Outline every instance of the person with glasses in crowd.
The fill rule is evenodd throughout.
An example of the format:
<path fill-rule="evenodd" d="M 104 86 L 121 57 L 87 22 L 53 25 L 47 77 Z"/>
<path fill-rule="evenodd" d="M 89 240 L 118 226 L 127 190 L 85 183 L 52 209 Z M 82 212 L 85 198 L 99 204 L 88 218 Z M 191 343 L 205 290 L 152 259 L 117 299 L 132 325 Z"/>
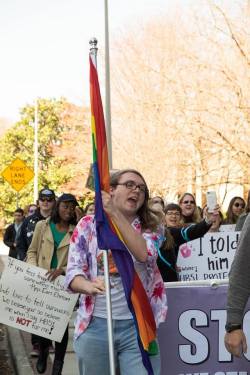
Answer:
<path fill-rule="evenodd" d="M 20 232 L 17 242 L 17 255 L 19 260 L 25 260 L 27 251 L 31 243 L 33 236 L 35 228 L 38 222 L 45 219 L 50 216 L 56 201 L 55 199 L 55 195 L 54 191 L 48 188 L 42 188 L 39 193 L 38 203 L 38 207 L 34 213 L 26 218 L 23 223 Z M 36 357 L 39 355 L 39 349 L 38 336 L 31 334 L 32 349 L 30 355 Z M 54 349 L 51 347 L 51 352 Z"/>
<path fill-rule="evenodd" d="M 200 212 L 196 204 L 196 202 L 194 196 L 190 193 L 186 193 L 181 196 L 179 203 L 180 207 L 181 207 L 182 215 L 184 223 L 185 224 L 199 223 L 201 221 L 201 217 Z"/>
<path fill-rule="evenodd" d="M 177 228 L 183 226 L 183 220 L 180 206 L 179 205 L 174 203 L 171 203 L 167 205 L 165 211 L 165 223 L 168 228 L 172 227 Z"/>
<path fill-rule="evenodd" d="M 94 375 L 98 374 L 109 375 L 109 356 L 107 328 L 107 315 L 104 280 L 103 259 L 103 251 L 98 250 L 95 219 L 93 215 L 83 217 L 75 229 L 71 239 L 66 277 L 66 284 L 69 290 L 80 293 L 80 306 L 75 324 L 74 346 L 78 359 L 80 375 Z M 156 326 L 165 320 L 167 309 L 164 284 L 156 263 L 157 255 L 157 250 L 163 238 L 162 232 L 159 228 L 160 219 L 148 206 L 149 193 L 146 183 L 142 175 L 136 170 L 127 169 L 112 173 L 110 180 L 110 193 L 102 192 L 103 208 L 121 232 L 127 246 L 131 259 L 144 287 L 155 318 Z M 145 375 L 148 374 L 142 363 L 141 353 L 139 348 L 136 330 L 132 315 L 128 307 L 121 278 L 113 260 L 111 252 L 108 252 L 111 290 L 112 315 L 114 327 L 114 343 L 115 359 L 120 369 L 120 375 L 130 374 Z M 160 355 L 156 345 L 150 356 L 153 369 L 155 375 L 160 375 Z"/>
<path fill-rule="evenodd" d="M 228 209 L 226 213 L 226 217 L 224 221 L 223 220 L 223 224 L 236 224 L 237 221 L 241 214 L 244 212 L 246 204 L 243 198 L 236 196 L 232 198 L 229 204 Z"/>
<path fill-rule="evenodd" d="M 178 271 L 176 265 L 179 249 L 181 245 L 189 241 L 202 237 L 207 233 L 219 214 L 219 206 L 216 206 L 215 210 L 209 214 L 206 208 L 204 212 L 205 218 L 200 222 L 196 224 L 184 225 L 180 225 L 181 221 L 181 210 L 180 206 L 174 203 L 169 203 L 166 207 L 165 211 L 166 215 L 165 240 L 162 245 L 158 250 L 157 264 L 165 282 L 171 282 L 178 281 Z"/>
<path fill-rule="evenodd" d="M 27 251 L 31 243 L 36 224 L 41 220 L 43 220 L 50 216 L 53 208 L 55 204 L 55 195 L 54 191 L 48 188 L 43 188 L 39 193 L 38 203 L 38 207 L 33 214 L 29 216 L 24 220 L 21 230 L 17 245 L 18 259 L 23 260 L 25 259 Z"/>
<path fill-rule="evenodd" d="M 235 228 L 235 231 L 241 231 L 245 222 L 246 219 L 250 211 L 250 191 L 248 192 L 247 203 L 245 208 L 245 212 L 238 217 Z"/>
<path fill-rule="evenodd" d="M 65 274 L 68 257 L 70 238 L 77 222 L 76 208 L 78 203 L 74 195 L 65 193 L 58 198 L 55 206 L 52 211 L 51 215 L 45 220 L 41 220 L 37 223 L 31 243 L 27 252 L 27 263 L 46 269 L 47 271 L 48 280 L 53 281 L 59 276 Z M 55 354 L 52 371 L 51 375 L 61 375 L 68 341 L 68 327 L 67 327 L 61 342 L 55 342 Z M 38 337 L 39 347 L 39 354 L 36 366 L 38 373 L 45 373 L 47 366 L 47 360 L 51 343 L 47 338 Z"/>

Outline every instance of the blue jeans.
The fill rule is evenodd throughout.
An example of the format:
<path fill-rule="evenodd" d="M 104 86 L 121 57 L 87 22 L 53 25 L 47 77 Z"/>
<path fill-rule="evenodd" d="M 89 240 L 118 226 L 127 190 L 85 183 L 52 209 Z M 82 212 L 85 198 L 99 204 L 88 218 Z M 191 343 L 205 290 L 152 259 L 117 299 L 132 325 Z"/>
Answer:
<path fill-rule="evenodd" d="M 80 375 L 96 375 L 100 374 L 105 375 L 110 375 L 109 362 L 109 354 L 107 330 L 107 320 L 101 318 L 93 317 L 86 331 L 77 338 L 74 343 L 74 349 L 77 355 Z M 116 366 L 119 365 L 121 375 L 147 375 L 147 371 L 143 365 L 140 351 L 137 340 L 137 335 L 133 320 L 113 320 L 114 351 L 115 351 Z M 160 375 L 160 354 L 150 357 L 152 365 L 154 371 L 154 375 Z"/>

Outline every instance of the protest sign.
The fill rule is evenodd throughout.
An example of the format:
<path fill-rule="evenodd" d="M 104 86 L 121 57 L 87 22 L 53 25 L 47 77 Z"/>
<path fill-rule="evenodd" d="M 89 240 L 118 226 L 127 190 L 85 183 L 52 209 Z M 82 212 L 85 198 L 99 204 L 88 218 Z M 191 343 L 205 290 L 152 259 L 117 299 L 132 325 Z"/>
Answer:
<path fill-rule="evenodd" d="M 226 224 L 224 225 L 220 225 L 219 230 L 219 232 L 226 232 L 235 231 L 236 224 Z"/>
<path fill-rule="evenodd" d="M 216 288 L 209 286 L 189 286 L 171 287 L 171 283 L 167 283 L 168 303 L 169 308 L 166 322 L 160 325 L 158 334 L 162 365 L 161 375 L 250 375 L 250 318 L 249 303 L 244 316 L 243 327 L 246 334 L 248 349 L 247 353 L 242 354 L 241 358 L 237 358 L 228 353 L 224 345 L 224 340 L 226 317 L 226 312 L 225 308 L 226 304 L 227 286 L 223 285 Z"/>
<path fill-rule="evenodd" d="M 228 278 L 228 273 L 230 269 L 239 238 L 240 232 L 217 232 L 213 233 L 208 233 L 203 237 L 186 243 L 180 246 L 177 263 L 177 267 L 179 267 L 179 280 L 182 281 L 205 280 L 210 279 L 224 279 Z"/>
<path fill-rule="evenodd" d="M 9 257 L 0 280 L 0 322 L 13 327 L 53 340 L 60 342 L 63 336 L 79 294 L 69 294 L 64 288 L 64 276 L 57 277 L 53 282 L 50 282 L 45 275 L 47 271 L 44 269 L 30 265 L 27 263 Z"/>

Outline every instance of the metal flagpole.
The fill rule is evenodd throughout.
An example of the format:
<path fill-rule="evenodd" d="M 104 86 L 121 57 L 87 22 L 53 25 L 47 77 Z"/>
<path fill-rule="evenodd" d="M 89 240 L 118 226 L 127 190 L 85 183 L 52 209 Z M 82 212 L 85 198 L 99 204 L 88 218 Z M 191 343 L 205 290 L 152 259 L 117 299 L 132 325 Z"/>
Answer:
<path fill-rule="evenodd" d="M 103 253 L 104 268 L 105 286 L 106 299 L 107 321 L 108 334 L 109 350 L 110 375 L 115 375 L 115 366 L 114 343 L 113 334 L 112 315 L 111 296 L 110 287 L 109 272 L 108 255 L 108 251 L 104 250 Z M 90 48 L 90 54 L 93 62 L 97 70 L 97 40 L 96 38 L 92 38 L 89 43 L 91 47 Z"/>
<path fill-rule="evenodd" d="M 38 101 L 36 98 L 35 105 L 35 110 L 34 129 L 34 202 L 35 204 L 38 198 Z"/>
<path fill-rule="evenodd" d="M 113 167 L 112 158 L 112 139 L 111 118 L 111 111 L 110 90 L 110 69 L 109 48 L 109 33 L 108 12 L 108 0 L 104 0 L 105 18 L 105 119 L 107 138 L 108 151 L 109 159 L 109 165 L 110 171 Z"/>

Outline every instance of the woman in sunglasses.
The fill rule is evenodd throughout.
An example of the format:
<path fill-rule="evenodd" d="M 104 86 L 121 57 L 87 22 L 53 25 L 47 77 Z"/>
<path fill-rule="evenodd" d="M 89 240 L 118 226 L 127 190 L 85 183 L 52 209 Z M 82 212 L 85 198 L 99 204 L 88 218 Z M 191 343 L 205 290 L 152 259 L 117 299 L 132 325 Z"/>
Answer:
<path fill-rule="evenodd" d="M 242 229 L 246 219 L 250 211 L 250 191 L 248 192 L 247 203 L 245 208 L 245 212 L 242 214 L 240 216 L 237 221 L 235 229 L 235 231 L 241 231 Z"/>
<path fill-rule="evenodd" d="M 73 194 L 62 194 L 58 199 L 50 217 L 45 220 L 39 221 L 36 225 L 32 241 L 27 253 L 27 262 L 33 265 L 46 269 L 47 271 L 48 280 L 53 281 L 60 275 L 65 274 L 67 263 L 70 238 L 77 222 L 76 209 L 78 203 Z M 61 343 L 55 342 L 55 355 L 52 372 L 52 375 L 61 375 L 68 341 L 68 327 L 64 334 Z M 39 336 L 39 354 L 36 366 L 37 372 L 41 374 L 45 372 L 47 367 L 47 360 L 49 352 L 50 340 Z"/>
<path fill-rule="evenodd" d="M 201 216 L 194 197 L 191 193 L 186 193 L 181 196 L 179 203 L 180 207 L 181 207 L 182 215 L 184 223 L 185 224 L 197 223 L 201 221 Z"/>
<path fill-rule="evenodd" d="M 232 198 L 229 204 L 228 209 L 226 213 L 226 217 L 224 221 L 223 220 L 223 224 L 236 224 L 237 221 L 240 216 L 245 210 L 245 201 L 240 197 L 236 196 Z"/>

